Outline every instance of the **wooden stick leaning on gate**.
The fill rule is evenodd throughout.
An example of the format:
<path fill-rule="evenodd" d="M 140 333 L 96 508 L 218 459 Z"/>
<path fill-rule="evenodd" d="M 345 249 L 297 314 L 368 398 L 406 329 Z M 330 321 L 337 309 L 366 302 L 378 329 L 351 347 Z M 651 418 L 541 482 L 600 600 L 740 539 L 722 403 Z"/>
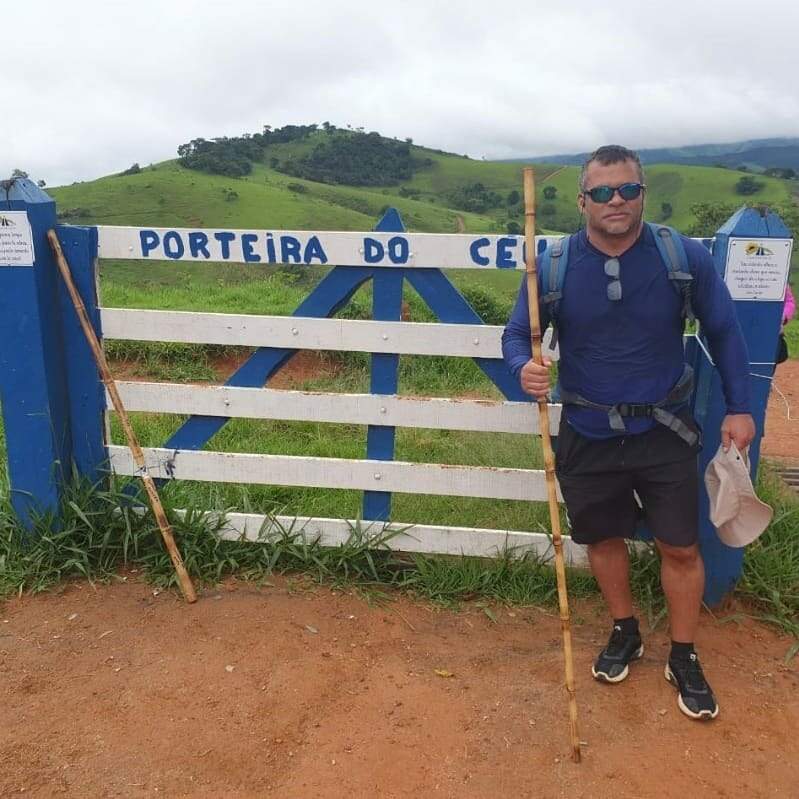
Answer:
<path fill-rule="evenodd" d="M 548 405 L 548 398 L 544 396 L 538 399 L 541 433 L 554 552 L 563 642 L 566 690 L 568 694 L 572 759 L 579 763 L 581 759 L 581 754 L 577 720 L 577 708 L 574 681 L 570 618 L 556 485 L 553 450 L 551 444 Z M 539 365 L 543 365 L 542 348 L 542 339 L 540 327 L 538 289 L 534 232 L 535 228 L 535 194 L 533 169 L 528 167 L 523 170 L 524 181 L 526 268 L 529 312 L 533 357 Z"/>
<path fill-rule="evenodd" d="M 99 341 L 92 326 L 82 300 L 74 283 L 69 265 L 64 255 L 55 231 L 51 229 L 47 234 L 48 240 L 55 256 L 58 267 L 72 301 L 81 326 L 95 359 L 103 382 L 110 396 L 127 439 L 132 456 L 140 475 L 166 547 L 174 566 L 183 595 L 187 602 L 192 603 L 197 599 L 195 590 L 174 540 L 170 524 L 167 519 L 155 485 L 147 470 L 143 453 L 131 425 Z"/>

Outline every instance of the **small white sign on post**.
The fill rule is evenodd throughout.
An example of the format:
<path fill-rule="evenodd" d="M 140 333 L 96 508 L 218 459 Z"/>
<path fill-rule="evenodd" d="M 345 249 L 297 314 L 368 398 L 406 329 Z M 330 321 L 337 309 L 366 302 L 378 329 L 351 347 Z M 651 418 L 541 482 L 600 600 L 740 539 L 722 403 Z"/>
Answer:
<path fill-rule="evenodd" d="M 733 300 L 780 301 L 784 298 L 790 265 L 793 239 L 767 239 L 730 238 L 725 273 L 725 280 Z"/>
<path fill-rule="evenodd" d="M 26 212 L 22 211 L 8 211 L 0 210 L 0 267 L 9 266 L 17 266 L 32 267 L 34 263 L 34 252 L 31 227 Z"/>

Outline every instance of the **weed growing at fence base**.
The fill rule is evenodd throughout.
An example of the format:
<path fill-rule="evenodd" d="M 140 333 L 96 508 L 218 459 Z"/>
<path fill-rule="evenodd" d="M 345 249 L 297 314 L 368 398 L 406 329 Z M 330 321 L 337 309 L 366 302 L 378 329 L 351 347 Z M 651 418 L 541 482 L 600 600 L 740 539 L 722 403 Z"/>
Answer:
<path fill-rule="evenodd" d="M 775 509 L 772 523 L 759 539 L 747 548 L 743 573 L 737 588 L 737 593 L 751 601 L 757 609 L 761 619 L 774 623 L 799 638 L 799 500 L 786 488 L 779 478 L 766 467 L 761 469 L 758 490 L 759 496 Z"/>
<path fill-rule="evenodd" d="M 398 533 L 355 524 L 347 541 L 336 547 L 324 547 L 318 539 L 306 538 L 300 528 L 282 526 L 270 519 L 271 532 L 259 542 L 223 540 L 219 533 L 225 523 L 224 514 L 190 509 L 183 513 L 167 510 L 186 567 L 193 579 L 210 586 L 229 575 L 257 581 L 273 573 L 297 572 L 323 583 L 394 587 L 434 601 L 451 604 L 464 599 L 483 598 L 514 604 L 556 603 L 555 573 L 542 558 L 509 552 L 493 560 L 448 557 L 406 556 L 390 550 L 390 539 Z M 93 581 L 106 581 L 117 578 L 122 569 L 140 569 L 157 587 L 176 587 L 174 570 L 151 513 L 133 505 L 120 486 L 110 489 L 75 482 L 65 494 L 60 524 L 56 525 L 51 514 L 38 517 L 31 532 L 24 531 L 16 520 L 5 493 L 0 510 L 0 596 L 42 591 L 64 580 L 77 577 Z M 572 594 L 585 597 L 596 591 L 596 584 L 586 572 L 571 572 Z"/>

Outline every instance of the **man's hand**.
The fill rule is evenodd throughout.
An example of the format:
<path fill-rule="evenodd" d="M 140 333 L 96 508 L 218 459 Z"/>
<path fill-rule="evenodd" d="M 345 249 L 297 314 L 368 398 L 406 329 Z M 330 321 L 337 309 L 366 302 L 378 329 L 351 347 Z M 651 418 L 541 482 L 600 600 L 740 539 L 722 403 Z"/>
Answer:
<path fill-rule="evenodd" d="M 543 366 L 539 365 L 532 359 L 527 362 L 522 368 L 520 375 L 520 383 L 523 390 L 537 399 L 546 396 L 550 387 L 550 379 L 549 368 L 552 362 L 549 358 L 543 357 Z"/>
<path fill-rule="evenodd" d="M 729 450 L 730 442 L 734 443 L 736 447 L 739 451 L 743 451 L 751 442 L 755 435 L 755 426 L 753 418 L 750 414 L 728 414 L 724 419 L 721 428 L 721 440 L 722 446 L 725 452 Z"/>

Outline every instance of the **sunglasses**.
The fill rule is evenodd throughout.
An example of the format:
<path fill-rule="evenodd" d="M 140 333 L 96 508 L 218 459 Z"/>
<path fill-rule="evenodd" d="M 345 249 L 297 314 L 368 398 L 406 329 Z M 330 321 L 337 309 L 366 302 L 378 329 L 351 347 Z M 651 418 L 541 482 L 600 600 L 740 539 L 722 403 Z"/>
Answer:
<path fill-rule="evenodd" d="M 626 183 L 617 187 L 605 186 L 599 186 L 589 189 L 583 191 L 583 195 L 588 195 L 595 203 L 608 203 L 617 191 L 622 200 L 629 201 L 638 198 L 646 186 L 640 183 Z"/>
<path fill-rule="evenodd" d="M 613 279 L 607 284 L 607 297 L 609 301 L 620 301 L 622 297 L 622 285 L 620 281 L 620 261 L 616 258 L 611 258 L 604 263 L 604 271 L 606 276 Z"/>

